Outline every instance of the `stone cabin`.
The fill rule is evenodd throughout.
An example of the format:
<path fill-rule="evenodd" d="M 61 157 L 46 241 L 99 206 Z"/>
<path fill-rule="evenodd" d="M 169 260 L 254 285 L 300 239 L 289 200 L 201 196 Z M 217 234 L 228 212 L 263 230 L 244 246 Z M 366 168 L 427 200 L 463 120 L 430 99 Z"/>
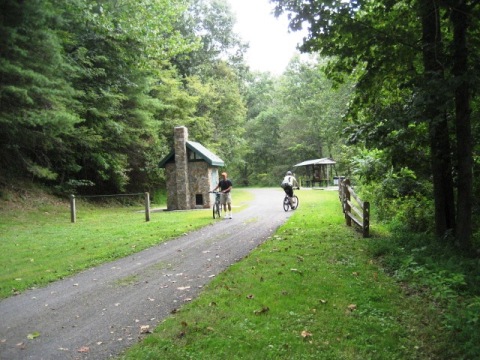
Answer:
<path fill-rule="evenodd" d="M 208 192 L 216 187 L 219 181 L 219 173 L 218 168 L 224 165 L 224 161 L 210 151 L 199 143 L 188 140 L 188 130 L 185 126 L 174 127 L 174 148 L 159 164 L 160 169 L 165 167 L 167 195 L 167 210 L 186 210 L 200 208 L 209 208 L 214 199 Z"/>

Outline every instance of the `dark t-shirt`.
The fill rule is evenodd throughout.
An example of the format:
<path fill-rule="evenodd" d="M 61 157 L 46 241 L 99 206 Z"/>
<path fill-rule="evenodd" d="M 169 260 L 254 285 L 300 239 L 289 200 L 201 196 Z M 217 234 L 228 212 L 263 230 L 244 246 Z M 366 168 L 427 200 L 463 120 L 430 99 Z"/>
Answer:
<path fill-rule="evenodd" d="M 231 181 L 227 179 L 228 180 L 220 180 L 219 185 L 221 190 L 223 191 L 227 189 L 232 186 L 232 182 Z"/>

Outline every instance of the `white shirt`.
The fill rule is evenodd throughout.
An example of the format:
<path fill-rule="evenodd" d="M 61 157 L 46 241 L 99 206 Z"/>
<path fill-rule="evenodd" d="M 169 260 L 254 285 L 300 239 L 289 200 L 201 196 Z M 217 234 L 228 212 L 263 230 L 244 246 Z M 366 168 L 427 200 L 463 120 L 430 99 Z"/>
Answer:
<path fill-rule="evenodd" d="M 293 175 L 289 175 L 285 176 L 282 182 L 283 184 L 287 184 L 291 186 L 295 185 L 294 184 L 298 186 L 298 185 L 297 181 Z"/>

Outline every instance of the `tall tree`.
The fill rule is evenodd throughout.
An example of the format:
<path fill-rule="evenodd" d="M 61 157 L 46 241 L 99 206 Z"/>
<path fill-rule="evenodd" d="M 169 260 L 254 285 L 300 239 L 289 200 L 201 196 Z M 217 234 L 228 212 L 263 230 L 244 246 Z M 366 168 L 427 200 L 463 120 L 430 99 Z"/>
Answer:
<path fill-rule="evenodd" d="M 470 101 L 471 97 L 471 93 L 469 81 L 469 67 L 468 32 L 469 28 L 473 23 L 472 17 L 474 10 L 474 6 L 478 6 L 478 2 L 468 2 L 466 0 L 451 3 L 451 21 L 453 25 L 453 67 L 452 71 L 455 78 L 454 84 L 455 98 L 456 130 L 456 135 L 459 146 L 457 146 L 457 157 L 459 178 L 458 183 L 457 223 L 456 236 L 462 248 L 467 249 L 471 248 L 472 220 L 473 184 L 473 156 L 472 133 Z"/>
<path fill-rule="evenodd" d="M 235 17 L 228 3 L 224 0 L 190 0 L 188 9 L 178 21 L 176 27 L 182 34 L 185 38 L 190 39 L 199 45 L 190 52 L 176 56 L 172 62 L 178 67 L 179 71 L 182 75 L 201 75 L 207 73 L 210 66 L 220 61 L 224 61 L 233 67 L 243 71 L 245 66 L 244 61 L 244 54 L 248 46 L 240 38 L 238 34 L 234 32 Z"/>
<path fill-rule="evenodd" d="M 455 229 L 455 218 L 453 192 L 453 187 L 449 133 L 446 111 L 443 106 L 448 99 L 445 95 L 449 91 L 440 91 L 434 92 L 430 89 L 445 88 L 445 55 L 440 28 L 440 10 L 436 1 L 422 0 L 419 4 L 419 12 L 422 23 L 422 40 L 424 75 L 424 81 L 425 107 L 424 114 L 429 123 L 431 158 L 435 204 L 435 225 L 437 237 L 443 237 L 447 230 Z"/>
<path fill-rule="evenodd" d="M 70 140 L 76 136 L 75 126 L 83 120 L 75 113 L 79 106 L 77 99 L 78 93 L 71 85 L 71 81 L 76 72 L 63 54 L 62 42 L 54 28 L 56 24 L 63 22 L 51 1 L 36 1 L 22 2 L 11 0 L 5 0 L 1 3 L 0 28 L 0 166 L 4 175 L 11 173 L 22 176 L 28 175 L 34 178 L 56 180 L 60 175 L 56 168 L 63 166 L 71 161 L 73 155 L 68 144 Z"/>

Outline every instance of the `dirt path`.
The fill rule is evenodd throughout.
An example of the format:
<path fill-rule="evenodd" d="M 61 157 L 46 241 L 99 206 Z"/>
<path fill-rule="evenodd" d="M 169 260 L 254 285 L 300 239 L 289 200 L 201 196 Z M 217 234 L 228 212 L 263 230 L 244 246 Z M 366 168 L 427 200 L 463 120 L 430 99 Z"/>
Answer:
<path fill-rule="evenodd" d="M 139 340 L 141 327 L 147 325 L 152 329 L 173 311 L 199 294 L 204 285 L 234 262 L 240 260 L 272 234 L 292 214 L 282 211 L 282 189 L 252 189 L 255 198 L 246 210 L 234 214 L 234 219 L 220 219 L 216 224 L 126 258 L 85 271 L 75 276 L 52 284 L 45 288 L 28 291 L 0 302 L 0 360 L 23 359 L 106 359 L 119 353 Z M 37 333 L 38 337 L 27 339 L 27 335 Z"/>

